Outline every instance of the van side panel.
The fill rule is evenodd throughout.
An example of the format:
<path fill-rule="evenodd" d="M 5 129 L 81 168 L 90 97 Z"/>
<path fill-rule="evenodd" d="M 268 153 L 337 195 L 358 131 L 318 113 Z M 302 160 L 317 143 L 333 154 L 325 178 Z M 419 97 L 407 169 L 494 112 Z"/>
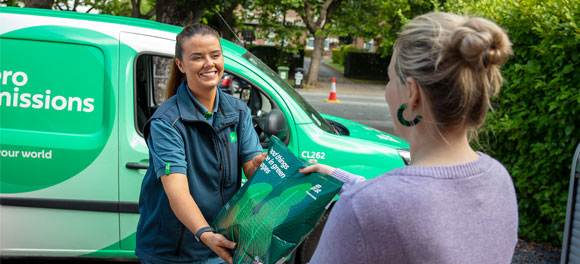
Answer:
<path fill-rule="evenodd" d="M 18 29 L 0 35 L 0 154 L 0 202 L 0 242 L 3 256 L 77 256 L 90 253 L 112 244 L 118 245 L 119 237 L 118 190 L 118 134 L 117 130 L 118 40 L 107 35 L 95 31 L 63 26 L 39 26 Z"/>

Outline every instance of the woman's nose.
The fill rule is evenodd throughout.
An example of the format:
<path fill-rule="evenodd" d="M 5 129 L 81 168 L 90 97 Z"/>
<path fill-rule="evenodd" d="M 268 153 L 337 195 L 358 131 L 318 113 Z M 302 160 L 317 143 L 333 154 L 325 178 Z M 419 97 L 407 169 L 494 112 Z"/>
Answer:
<path fill-rule="evenodd" d="M 211 58 L 211 56 L 210 58 L 209 56 L 205 58 L 204 65 L 205 68 L 213 67 L 214 66 L 214 62 Z"/>

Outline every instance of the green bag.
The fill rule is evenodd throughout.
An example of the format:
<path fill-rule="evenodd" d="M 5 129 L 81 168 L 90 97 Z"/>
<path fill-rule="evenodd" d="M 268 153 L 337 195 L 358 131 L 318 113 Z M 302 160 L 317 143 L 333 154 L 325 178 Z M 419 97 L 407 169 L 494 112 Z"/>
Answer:
<path fill-rule="evenodd" d="M 230 240 L 239 243 L 233 253 L 233 264 L 260 262 L 267 264 L 286 259 L 306 237 L 313 229 L 335 196 L 342 187 L 342 183 L 330 176 L 317 173 L 306 175 L 300 174 L 298 170 L 309 164 L 299 159 L 277 138 L 272 135 L 269 148 L 268 155 L 260 167 L 238 192 L 223 207 L 212 225 L 218 233 L 222 234 Z"/>

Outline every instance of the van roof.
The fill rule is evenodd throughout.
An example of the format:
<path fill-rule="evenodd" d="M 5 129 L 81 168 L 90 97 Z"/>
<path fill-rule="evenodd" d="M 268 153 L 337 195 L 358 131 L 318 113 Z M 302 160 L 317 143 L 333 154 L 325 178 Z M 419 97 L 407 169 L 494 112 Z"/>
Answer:
<path fill-rule="evenodd" d="M 179 26 L 171 25 L 149 20 L 127 17 L 109 15 L 101 14 L 81 13 L 73 11 L 66 11 L 32 8 L 10 7 L 0 7 L 0 13 L 5 13 L 25 15 L 43 16 L 64 18 L 98 22 L 126 25 L 157 30 L 179 34 L 183 28 Z M 244 48 L 225 39 L 221 39 L 222 48 L 227 50 L 240 56 L 246 52 Z"/>
<path fill-rule="evenodd" d="M 65 18 L 92 21 L 127 25 L 171 32 L 178 34 L 182 29 L 181 27 L 165 24 L 159 22 L 142 19 L 101 14 L 81 13 L 73 11 L 66 11 L 32 8 L 10 7 L 0 7 L 0 13 L 7 13 L 29 15 L 44 16 Z"/>

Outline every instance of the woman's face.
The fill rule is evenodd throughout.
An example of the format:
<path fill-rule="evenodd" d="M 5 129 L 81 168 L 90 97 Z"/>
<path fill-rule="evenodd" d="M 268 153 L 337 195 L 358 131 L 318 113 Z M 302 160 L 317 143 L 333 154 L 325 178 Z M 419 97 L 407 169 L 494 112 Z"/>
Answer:
<path fill-rule="evenodd" d="M 388 73 L 389 81 L 386 87 L 385 94 L 385 98 L 388 105 L 393 122 L 394 122 L 396 131 L 401 132 L 402 125 L 397 121 L 397 109 L 401 106 L 402 102 L 401 90 L 399 86 L 398 77 L 396 73 L 394 65 L 395 65 L 395 58 L 396 54 L 394 53 L 391 58 L 390 63 L 388 67 Z"/>
<path fill-rule="evenodd" d="M 223 56 L 219 39 L 212 35 L 194 35 L 193 37 L 183 40 L 183 53 L 177 63 L 180 71 L 186 75 L 190 89 L 201 89 L 206 90 L 215 88 L 221 79 L 224 69 L 224 63 Z"/>

